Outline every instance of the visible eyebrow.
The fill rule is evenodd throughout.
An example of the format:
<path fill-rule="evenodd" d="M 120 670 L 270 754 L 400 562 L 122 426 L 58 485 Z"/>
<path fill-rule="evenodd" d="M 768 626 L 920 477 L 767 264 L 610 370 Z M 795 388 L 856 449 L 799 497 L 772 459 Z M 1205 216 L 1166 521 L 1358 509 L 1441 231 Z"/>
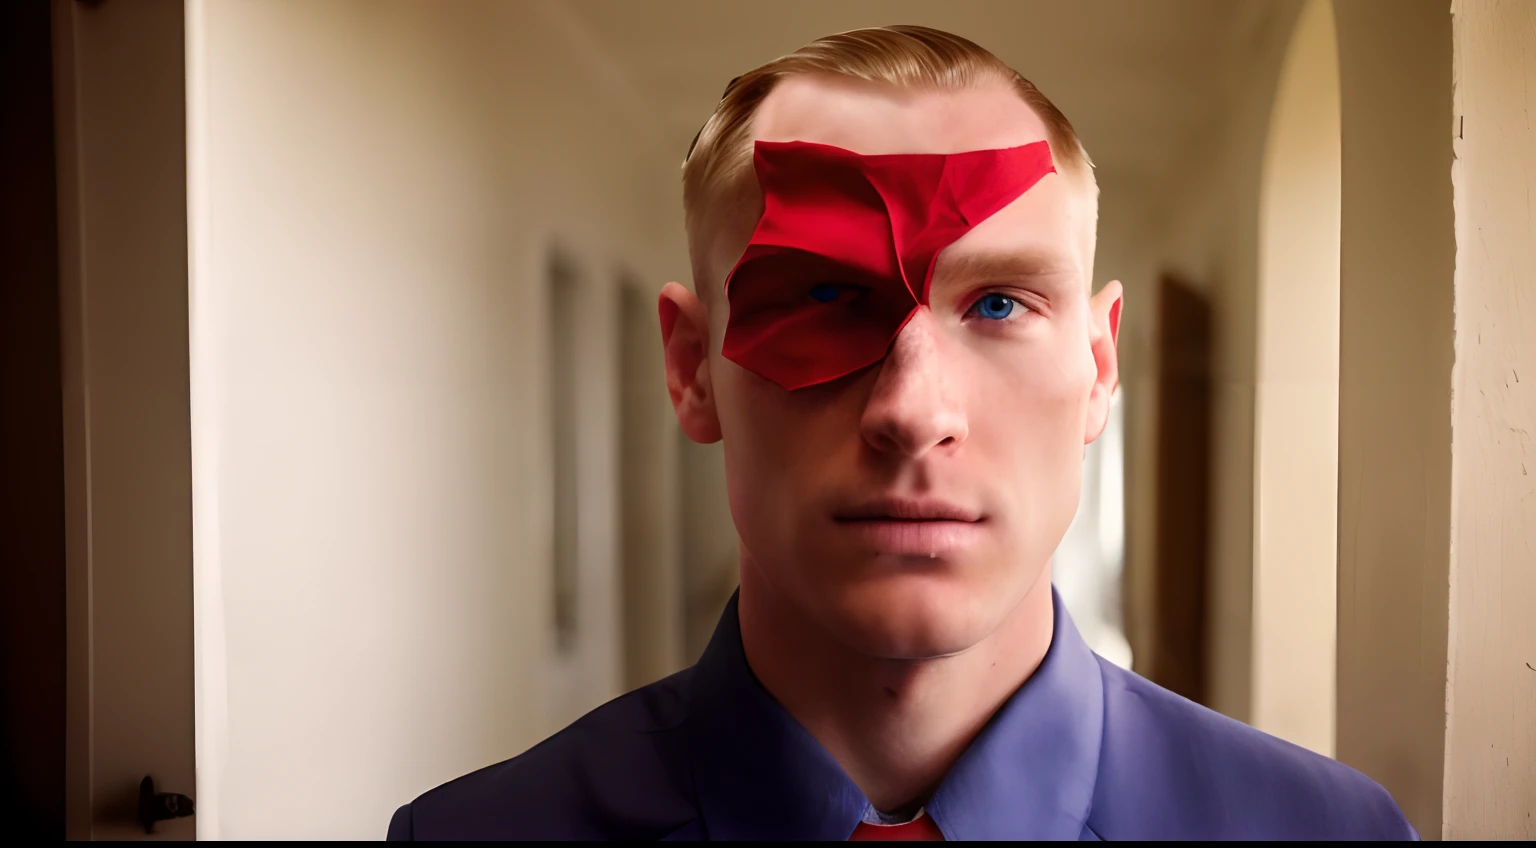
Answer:
<path fill-rule="evenodd" d="M 934 270 L 934 280 L 985 280 L 992 281 L 1061 275 L 1079 271 L 1071 255 L 1042 249 L 1035 249 L 1017 253 L 970 253 L 953 256 L 941 256 Z"/>

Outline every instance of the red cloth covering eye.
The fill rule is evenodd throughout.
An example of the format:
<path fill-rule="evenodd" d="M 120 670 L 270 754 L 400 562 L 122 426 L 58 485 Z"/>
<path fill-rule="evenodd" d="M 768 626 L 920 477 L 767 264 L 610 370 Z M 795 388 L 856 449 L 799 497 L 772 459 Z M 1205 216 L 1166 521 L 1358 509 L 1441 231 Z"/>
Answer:
<path fill-rule="evenodd" d="M 1046 140 L 1018 147 L 947 154 L 864 155 L 812 142 L 756 142 L 754 149 L 754 166 L 765 199 L 764 211 L 742 257 L 725 281 L 730 313 L 722 350 L 726 358 L 789 391 L 828 382 L 878 362 L 918 307 L 927 304 L 932 271 L 939 252 L 1016 199 L 1054 169 Z"/>

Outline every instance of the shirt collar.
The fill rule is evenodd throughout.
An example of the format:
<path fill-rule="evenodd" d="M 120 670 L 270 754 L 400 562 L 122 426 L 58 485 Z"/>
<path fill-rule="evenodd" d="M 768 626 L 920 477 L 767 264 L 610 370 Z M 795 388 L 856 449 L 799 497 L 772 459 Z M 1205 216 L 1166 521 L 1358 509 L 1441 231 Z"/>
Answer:
<path fill-rule="evenodd" d="M 1077 839 L 1087 819 L 1097 773 L 1103 725 L 1102 680 L 1096 659 L 1080 636 L 1053 587 L 1054 629 L 1052 643 L 1038 669 L 994 716 L 953 767 L 925 807 L 948 839 Z M 862 819 L 870 804 L 831 755 L 761 687 L 746 664 L 734 594 L 692 676 L 687 738 L 704 825 L 711 839 L 846 840 Z"/>

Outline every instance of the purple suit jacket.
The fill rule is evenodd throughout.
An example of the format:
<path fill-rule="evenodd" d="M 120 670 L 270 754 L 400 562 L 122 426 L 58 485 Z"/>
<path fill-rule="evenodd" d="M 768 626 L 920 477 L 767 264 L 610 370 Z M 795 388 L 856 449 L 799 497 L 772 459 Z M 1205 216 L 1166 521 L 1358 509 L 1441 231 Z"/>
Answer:
<path fill-rule="evenodd" d="M 1352 768 L 1273 737 L 1193 703 L 1097 657 L 1082 639 L 1057 596 L 1053 643 L 1035 674 L 1005 703 L 944 779 L 925 807 L 947 839 L 1418 839 L 1387 791 Z M 517 757 L 439 786 L 399 809 L 388 826 L 389 839 L 848 839 L 870 804 L 830 755 L 756 681 L 744 659 L 734 597 L 697 665 L 609 702 Z"/>

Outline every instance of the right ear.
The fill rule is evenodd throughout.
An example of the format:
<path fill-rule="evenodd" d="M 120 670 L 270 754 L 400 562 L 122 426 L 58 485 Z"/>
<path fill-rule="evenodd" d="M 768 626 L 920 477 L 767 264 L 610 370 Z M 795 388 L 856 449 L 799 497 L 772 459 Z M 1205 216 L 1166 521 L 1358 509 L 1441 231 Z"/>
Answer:
<path fill-rule="evenodd" d="M 707 311 L 696 295 L 677 282 L 668 282 L 659 294 L 658 307 L 665 362 L 667 388 L 679 423 L 685 435 L 697 443 L 706 444 L 721 440 L 721 431 L 709 374 Z"/>

